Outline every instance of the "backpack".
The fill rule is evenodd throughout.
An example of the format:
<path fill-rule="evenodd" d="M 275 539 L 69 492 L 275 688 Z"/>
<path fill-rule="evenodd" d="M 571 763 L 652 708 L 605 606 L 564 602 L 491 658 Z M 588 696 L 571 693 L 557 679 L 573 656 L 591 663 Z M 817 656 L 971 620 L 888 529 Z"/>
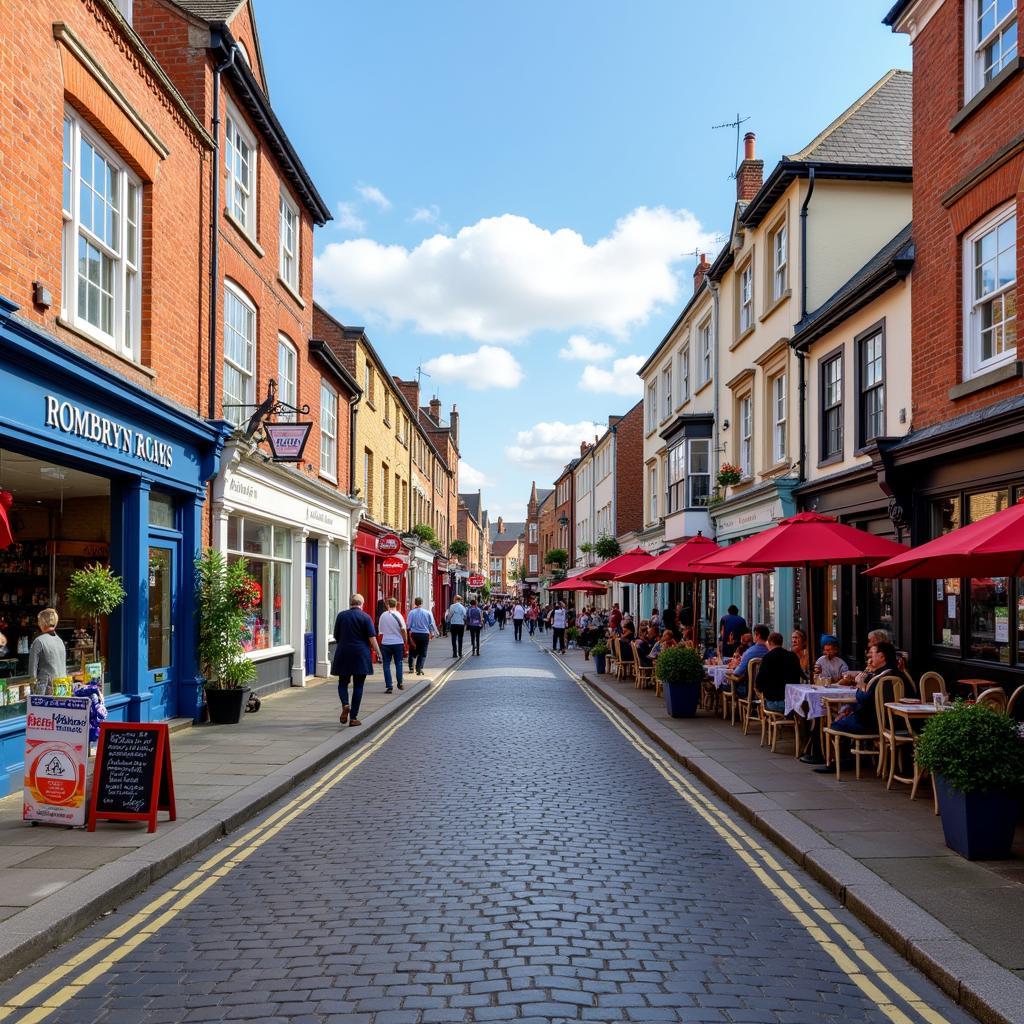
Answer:
<path fill-rule="evenodd" d="M 482 626 L 483 619 L 481 611 L 478 607 L 471 606 L 467 611 L 467 616 L 466 620 L 468 625 L 475 628 Z"/>

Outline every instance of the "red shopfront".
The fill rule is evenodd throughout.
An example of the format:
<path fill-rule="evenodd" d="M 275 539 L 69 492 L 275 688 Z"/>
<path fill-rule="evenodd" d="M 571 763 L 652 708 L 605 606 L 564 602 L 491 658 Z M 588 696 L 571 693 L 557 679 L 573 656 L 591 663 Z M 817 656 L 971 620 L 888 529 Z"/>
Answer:
<path fill-rule="evenodd" d="M 434 562 L 434 606 L 433 610 L 435 619 L 439 629 L 443 626 L 444 617 L 451 602 L 451 586 L 448 568 L 449 562 L 445 556 L 437 555 Z"/>
<path fill-rule="evenodd" d="M 397 555 L 408 560 L 409 552 L 401 541 L 396 551 L 394 541 L 398 539 L 392 530 L 364 521 L 359 524 L 355 539 L 356 563 L 356 583 L 358 590 L 364 597 L 364 609 L 377 621 L 389 598 L 396 597 L 400 613 L 407 614 L 408 572 L 395 576 L 386 574 L 381 566 L 384 561 Z"/>

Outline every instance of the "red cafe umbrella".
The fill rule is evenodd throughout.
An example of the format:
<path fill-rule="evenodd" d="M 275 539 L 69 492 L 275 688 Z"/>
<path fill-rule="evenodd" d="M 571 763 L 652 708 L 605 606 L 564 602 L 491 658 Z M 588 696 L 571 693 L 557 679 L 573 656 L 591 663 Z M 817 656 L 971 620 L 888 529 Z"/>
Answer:
<path fill-rule="evenodd" d="M 1024 498 L 1016 504 L 923 544 L 902 552 L 868 570 L 867 575 L 891 578 L 973 578 L 1019 576 L 1024 575 Z"/>
<path fill-rule="evenodd" d="M 811 568 L 845 564 L 875 564 L 907 551 L 906 546 L 841 523 L 832 517 L 814 512 L 802 512 L 782 520 L 777 526 L 752 536 L 699 560 L 698 566 L 710 568 L 724 568 L 730 566 L 758 571 L 781 567 L 804 567 L 808 593 L 809 656 L 813 658 L 815 647 L 813 612 L 809 589 Z"/>
<path fill-rule="evenodd" d="M 620 575 L 641 567 L 653 558 L 649 552 L 638 546 L 607 561 L 601 565 L 590 568 L 579 574 L 575 579 L 592 582 L 616 580 Z"/>
<path fill-rule="evenodd" d="M 595 594 L 598 593 L 604 593 L 607 589 L 606 585 L 602 584 L 585 581 L 580 581 L 579 576 L 550 585 L 548 591 L 577 591 Z"/>

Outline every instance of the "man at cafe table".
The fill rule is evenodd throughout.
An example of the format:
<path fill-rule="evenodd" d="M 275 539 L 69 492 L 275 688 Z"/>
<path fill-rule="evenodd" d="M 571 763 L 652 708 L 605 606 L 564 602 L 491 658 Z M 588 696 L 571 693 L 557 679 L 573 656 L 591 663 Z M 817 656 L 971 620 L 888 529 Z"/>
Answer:
<path fill-rule="evenodd" d="M 729 674 L 729 679 L 735 683 L 735 691 L 738 697 L 745 698 L 747 694 L 747 673 L 749 662 L 756 658 L 763 658 L 768 652 L 767 642 L 770 634 L 768 626 L 759 623 L 753 630 L 753 643 L 744 653 L 734 672 Z"/>
<path fill-rule="evenodd" d="M 785 689 L 788 684 L 796 684 L 801 681 L 802 671 L 798 656 L 792 651 L 785 648 L 782 633 L 772 632 L 767 639 L 767 652 L 763 658 L 757 674 L 757 687 L 761 693 L 767 710 L 778 713 L 783 713 L 785 709 Z"/>
<path fill-rule="evenodd" d="M 837 636 L 825 634 L 821 638 L 822 656 L 817 659 L 814 668 L 814 682 L 832 683 L 840 681 L 849 671 L 849 667 L 839 654 L 839 642 Z"/>

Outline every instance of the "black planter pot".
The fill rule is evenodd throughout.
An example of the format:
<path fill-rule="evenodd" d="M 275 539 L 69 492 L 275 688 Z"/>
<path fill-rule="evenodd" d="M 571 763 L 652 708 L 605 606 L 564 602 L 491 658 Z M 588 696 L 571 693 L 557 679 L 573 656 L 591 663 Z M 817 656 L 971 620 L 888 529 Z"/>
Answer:
<path fill-rule="evenodd" d="M 944 835 L 947 846 L 969 860 L 1007 859 L 1010 855 L 1020 804 L 1017 794 L 1004 792 L 964 793 L 950 787 L 940 775 L 934 776 Z"/>
<path fill-rule="evenodd" d="M 217 689 L 209 688 L 205 690 L 210 724 L 235 724 L 239 722 L 250 692 L 248 687 L 235 689 Z"/>
<path fill-rule="evenodd" d="M 674 718 L 688 718 L 696 716 L 701 690 L 700 684 L 680 682 L 668 682 L 663 684 L 667 713 Z"/>
<path fill-rule="evenodd" d="M 594 654 L 593 658 L 595 666 L 595 670 L 597 674 L 604 674 L 606 670 L 606 654 Z"/>

